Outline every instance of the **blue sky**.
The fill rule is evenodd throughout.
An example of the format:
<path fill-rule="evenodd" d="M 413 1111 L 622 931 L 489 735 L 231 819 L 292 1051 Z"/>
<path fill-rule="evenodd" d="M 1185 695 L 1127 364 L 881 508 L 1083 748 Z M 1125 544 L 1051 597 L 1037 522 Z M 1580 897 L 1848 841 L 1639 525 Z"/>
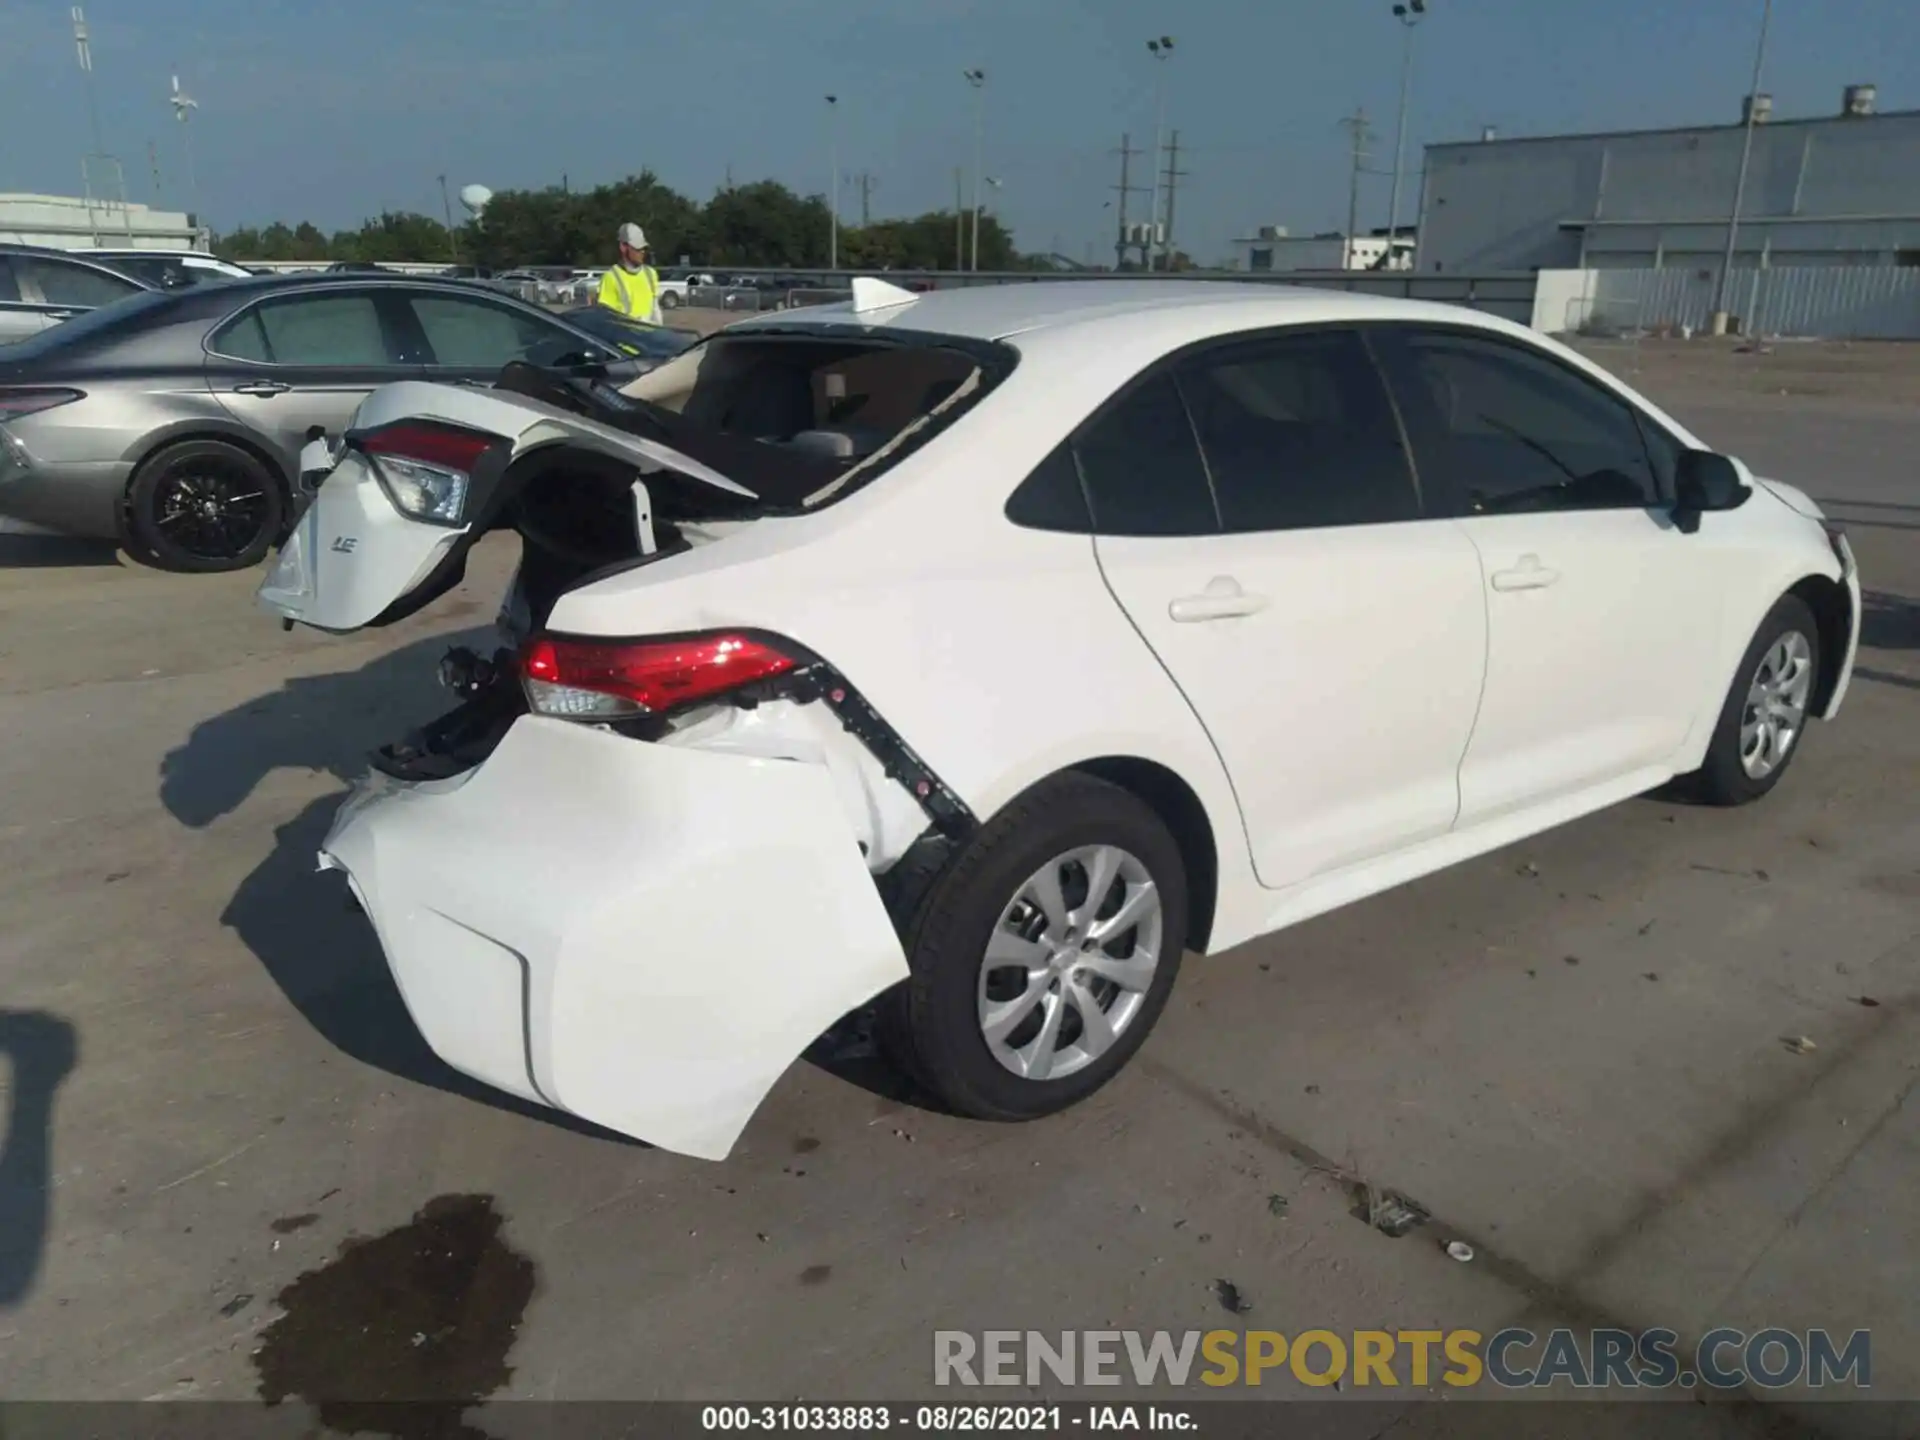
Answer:
<path fill-rule="evenodd" d="M 123 156 L 131 199 L 153 199 L 148 143 L 158 145 L 164 199 L 181 207 L 188 191 L 180 134 L 165 100 L 175 66 L 203 107 L 191 122 L 201 208 L 217 228 L 305 217 L 333 229 L 389 207 L 438 212 L 438 173 L 499 188 L 602 181 L 647 165 L 675 187 L 704 198 L 722 182 L 772 176 L 807 191 L 827 189 L 829 134 L 824 94 L 837 93 L 842 171 L 872 173 L 875 214 L 911 213 L 952 203 L 954 166 L 970 163 L 974 113 L 963 67 L 988 71 L 984 171 L 1004 182 L 992 200 L 1025 247 L 1110 252 L 1119 134 L 1152 145 L 1155 72 L 1145 39 L 1171 32 L 1177 48 L 1166 68 L 1168 125 L 1182 133 L 1177 239 L 1205 259 L 1257 223 L 1286 223 L 1298 234 L 1343 223 L 1347 164 L 1339 118 L 1363 104 L 1378 131 L 1373 166 L 1390 169 L 1401 47 L 1385 0 L 472 0 L 86 0 L 106 148 Z M 1475 137 L 1485 123 L 1516 134 L 1731 120 L 1748 81 L 1761 0 L 1434 0 L 1419 34 L 1408 170 L 1417 172 L 1421 142 Z M 1876 81 L 1884 109 L 1920 108 L 1920 0 L 1777 0 L 1766 85 L 1781 116 L 1835 111 L 1844 83 Z M 0 0 L 0 189 L 76 193 L 89 123 L 64 0 Z M 1364 218 L 1384 224 L 1389 181 L 1366 179 Z M 859 209 L 849 177 L 842 214 Z"/>

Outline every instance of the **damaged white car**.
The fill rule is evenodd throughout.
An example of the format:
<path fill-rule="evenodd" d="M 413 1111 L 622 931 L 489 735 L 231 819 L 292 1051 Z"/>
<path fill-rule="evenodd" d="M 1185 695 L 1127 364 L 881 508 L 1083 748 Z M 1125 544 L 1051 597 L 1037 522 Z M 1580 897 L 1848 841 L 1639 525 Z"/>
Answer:
<path fill-rule="evenodd" d="M 476 1079 L 677 1151 L 722 1158 L 780 1074 L 833 1020 L 878 996 L 888 1049 L 962 1114 L 1032 1118 L 1081 1100 L 1127 1063 L 1163 1009 L 1184 951 L 1218 951 L 1684 776 L 1707 799 L 1730 804 L 1764 795 L 1847 688 L 1861 606 L 1847 542 L 1801 491 L 1752 476 L 1569 349 L 1482 313 L 1302 289 L 1177 282 L 1042 283 L 914 295 L 862 279 L 850 304 L 748 319 L 624 387 L 511 367 L 493 391 L 401 383 L 370 395 L 341 445 L 309 459 L 326 478 L 260 592 L 271 611 L 332 632 L 392 622 L 449 589 L 482 533 L 517 530 L 523 553 L 495 655 L 451 653 L 442 668 L 458 707 L 380 754 L 323 845 L 371 918 L 410 1012 L 436 1053 Z"/>

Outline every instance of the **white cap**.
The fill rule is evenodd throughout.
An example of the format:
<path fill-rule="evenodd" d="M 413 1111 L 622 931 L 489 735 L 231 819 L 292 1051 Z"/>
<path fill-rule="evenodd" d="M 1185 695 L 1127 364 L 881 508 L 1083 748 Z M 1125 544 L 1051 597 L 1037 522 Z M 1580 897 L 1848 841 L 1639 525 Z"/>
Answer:
<path fill-rule="evenodd" d="M 621 225 L 617 236 L 619 243 L 636 250 L 646 249 L 647 245 L 644 230 L 636 223 L 629 222 Z"/>

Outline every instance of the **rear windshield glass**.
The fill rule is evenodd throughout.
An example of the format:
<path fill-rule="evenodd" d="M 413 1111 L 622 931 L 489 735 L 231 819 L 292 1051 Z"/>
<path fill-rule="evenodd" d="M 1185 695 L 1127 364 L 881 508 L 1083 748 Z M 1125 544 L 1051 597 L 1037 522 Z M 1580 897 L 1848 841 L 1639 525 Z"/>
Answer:
<path fill-rule="evenodd" d="M 1007 375 L 1016 359 L 1009 347 L 930 335 L 914 335 L 903 341 L 845 338 L 817 333 L 720 335 L 626 384 L 622 394 L 643 404 L 666 442 L 748 486 L 771 504 L 809 509 L 842 497 L 930 439 Z"/>
<path fill-rule="evenodd" d="M 116 329 L 141 313 L 175 304 L 177 297 L 166 292 L 145 290 L 92 310 L 14 343 L 0 347 L 0 360 L 7 363 L 38 359 L 64 350 L 102 332 Z"/>

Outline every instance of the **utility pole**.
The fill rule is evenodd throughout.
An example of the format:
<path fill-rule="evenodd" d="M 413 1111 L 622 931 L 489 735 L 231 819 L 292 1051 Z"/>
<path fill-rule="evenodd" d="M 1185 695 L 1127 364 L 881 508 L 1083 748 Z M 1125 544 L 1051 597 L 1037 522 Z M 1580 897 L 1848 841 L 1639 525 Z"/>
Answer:
<path fill-rule="evenodd" d="M 861 205 L 861 224 L 863 229 L 871 225 L 870 194 L 874 184 L 870 173 L 863 171 L 859 178 Z"/>
<path fill-rule="evenodd" d="M 157 146 L 151 139 L 148 145 L 149 158 L 152 180 L 154 203 L 157 209 L 162 203 L 162 191 L 161 176 L 157 156 Z"/>
<path fill-rule="evenodd" d="M 443 210 L 450 249 L 450 253 L 453 263 L 457 265 L 459 261 L 457 233 L 452 220 L 450 200 L 448 192 L 446 175 L 442 172 L 437 177 L 443 200 Z"/>
<path fill-rule="evenodd" d="M 954 210 L 956 230 L 955 263 L 955 271 L 965 270 L 963 191 L 963 167 L 956 166 L 954 170 L 955 192 L 955 205 Z"/>
<path fill-rule="evenodd" d="M 1773 0 L 1765 0 L 1746 110 L 1744 139 L 1731 212 L 1729 217 L 1727 244 L 1720 275 L 1711 327 L 1713 335 L 1724 335 L 1728 328 L 1728 310 L 1731 275 L 1736 253 L 1739 222 L 1749 170 L 1758 110 L 1758 99 L 1764 64 Z"/>
<path fill-rule="evenodd" d="M 1355 267 L 1360 187 L 1360 180 L 1367 155 L 1366 146 L 1372 135 L 1364 108 L 1358 108 L 1353 116 L 1341 121 L 1341 127 L 1350 130 L 1352 140 L 1349 208 L 1342 268 L 1350 269 Z"/>
<path fill-rule="evenodd" d="M 1130 184 L 1130 162 L 1132 157 L 1142 153 L 1130 146 L 1130 134 L 1123 133 L 1119 154 L 1121 163 L 1119 184 L 1116 188 L 1118 192 L 1118 230 L 1115 248 L 1116 256 L 1116 270 L 1124 270 L 1127 253 L 1130 243 L 1128 236 L 1129 196 L 1145 188 Z"/>
<path fill-rule="evenodd" d="M 1162 247 L 1164 259 L 1164 268 L 1171 270 L 1175 251 L 1174 240 L 1175 206 L 1177 181 L 1189 173 L 1178 169 L 1179 133 L 1177 128 L 1172 131 L 1168 155 L 1166 175 L 1166 205 Z"/>

